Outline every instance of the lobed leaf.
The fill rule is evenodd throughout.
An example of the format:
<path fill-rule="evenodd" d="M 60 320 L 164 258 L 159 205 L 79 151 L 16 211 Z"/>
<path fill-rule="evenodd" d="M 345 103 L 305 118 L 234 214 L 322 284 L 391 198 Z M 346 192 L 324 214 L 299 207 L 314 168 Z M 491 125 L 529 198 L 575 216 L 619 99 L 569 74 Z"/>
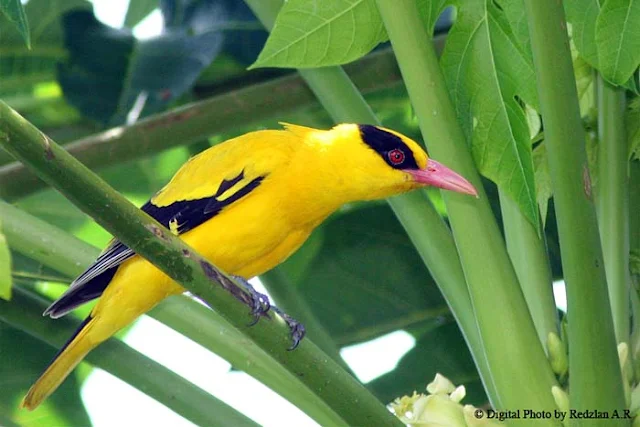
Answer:
<path fill-rule="evenodd" d="M 640 64 L 640 0 L 606 0 L 596 20 L 596 30 L 595 37 L 600 71 L 607 80 L 618 85 L 624 85 L 632 76 Z"/>
<path fill-rule="evenodd" d="M 374 0 L 324 0 L 320 1 L 298 0 L 290 0 L 284 3 L 265 46 L 256 61 L 250 68 L 263 67 L 280 67 L 301 68 L 337 65 L 355 60 L 372 50 L 376 46 L 388 38 Z"/>
<path fill-rule="evenodd" d="M 541 142 L 533 151 L 533 165 L 534 165 L 537 201 L 544 228 L 546 221 L 549 201 L 553 195 L 553 191 L 551 181 L 548 164 L 546 146 Z"/>
<path fill-rule="evenodd" d="M 529 46 L 521 45 L 512 29 L 505 12 L 492 1 L 476 1 L 460 0 L 458 18 L 448 37 L 441 61 L 451 96 L 461 123 L 471 144 L 473 156 L 480 172 L 493 181 L 510 197 L 516 202 L 527 219 L 539 230 L 538 215 L 530 139 L 524 109 L 518 99 L 532 106 L 538 105 L 533 64 Z"/>
<path fill-rule="evenodd" d="M 599 0 L 565 0 L 564 4 L 567 16 L 567 20 L 571 25 L 571 37 L 573 42 L 581 57 L 590 65 L 595 68 L 598 68 L 598 52 L 595 40 L 596 34 L 596 23 L 600 9 Z"/>
<path fill-rule="evenodd" d="M 61 26 L 61 16 L 68 11 L 77 9 L 91 10 L 91 4 L 85 0 L 67 0 L 63 2 L 44 0 L 30 0 L 25 7 L 30 20 L 32 50 L 25 49 L 23 39 L 16 33 L 12 31 L 0 31 L 0 94 L 5 99 L 10 95 L 18 94 L 23 95 L 27 94 L 32 95 L 32 88 L 37 83 L 54 80 L 57 63 L 65 58 L 66 53 L 63 47 L 63 36 Z M 8 23 L 8 19 L 0 15 L 0 29 Z"/>
<path fill-rule="evenodd" d="M 26 45 L 30 48 L 31 46 L 29 27 L 25 11 L 21 1 L 19 0 L 0 0 L 0 12 L 16 26 Z"/>
<path fill-rule="evenodd" d="M 445 9 L 449 0 L 417 0 L 418 10 L 423 23 L 427 29 L 428 34 L 432 35 L 438 26 L 437 24 L 442 13 Z"/>
<path fill-rule="evenodd" d="M 379 44 L 389 40 L 374 0 L 326 0 L 320 1 L 290 0 L 284 3 L 265 46 L 256 61 L 248 68 L 270 67 L 305 68 L 339 65 L 353 61 L 368 53 Z M 444 23 L 445 28 L 450 21 L 450 16 L 442 14 L 449 0 L 416 0 L 420 16 L 429 34 L 433 34 L 435 29 Z"/>
<path fill-rule="evenodd" d="M 575 78 L 578 97 L 579 101 L 580 111 L 582 117 L 596 117 L 595 94 L 595 81 L 593 69 L 583 57 L 578 54 L 576 50 L 572 50 L 574 74 Z"/>
<path fill-rule="evenodd" d="M 349 343 L 371 339 L 404 327 L 449 313 L 446 303 L 407 235 L 389 207 L 381 203 L 369 203 L 334 215 L 314 233 L 321 232 L 320 242 L 309 242 L 303 253 L 286 261 L 282 267 L 289 273 L 297 262 L 305 264 L 297 275 L 297 285 L 318 319 L 339 344 Z"/>
<path fill-rule="evenodd" d="M 636 98 L 630 102 L 625 119 L 629 150 L 629 159 L 640 159 L 640 98 Z"/>

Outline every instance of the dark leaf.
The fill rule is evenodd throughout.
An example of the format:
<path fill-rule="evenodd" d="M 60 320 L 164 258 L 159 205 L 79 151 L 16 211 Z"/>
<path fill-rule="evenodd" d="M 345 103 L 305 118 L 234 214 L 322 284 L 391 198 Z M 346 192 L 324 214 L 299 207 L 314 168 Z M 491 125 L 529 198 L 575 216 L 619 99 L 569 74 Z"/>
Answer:
<path fill-rule="evenodd" d="M 323 236 L 322 248 L 314 250 L 312 261 L 304 260 L 309 264 L 297 283 L 318 318 L 335 338 L 341 344 L 369 339 L 447 313 L 448 309 L 439 291 L 403 229 L 388 206 L 381 203 L 364 205 L 345 213 L 338 214 L 326 223 L 322 230 Z M 297 260 L 292 258 L 288 264 Z"/>

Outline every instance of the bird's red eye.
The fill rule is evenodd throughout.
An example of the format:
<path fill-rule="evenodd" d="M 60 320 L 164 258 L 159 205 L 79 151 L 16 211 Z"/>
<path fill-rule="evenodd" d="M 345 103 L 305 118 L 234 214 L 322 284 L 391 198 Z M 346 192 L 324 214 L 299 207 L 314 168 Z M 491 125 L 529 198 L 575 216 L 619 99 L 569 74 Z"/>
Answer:
<path fill-rule="evenodd" d="M 399 149 L 394 149 L 390 151 L 389 151 L 387 155 L 389 160 L 393 165 L 397 165 L 401 164 L 404 160 L 405 158 L 405 154 Z"/>

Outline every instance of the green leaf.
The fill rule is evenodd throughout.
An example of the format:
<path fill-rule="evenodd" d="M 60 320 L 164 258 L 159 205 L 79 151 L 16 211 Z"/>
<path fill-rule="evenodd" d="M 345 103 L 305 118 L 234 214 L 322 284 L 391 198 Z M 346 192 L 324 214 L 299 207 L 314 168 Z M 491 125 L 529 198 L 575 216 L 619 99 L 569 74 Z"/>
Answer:
<path fill-rule="evenodd" d="M 544 143 L 540 143 L 533 151 L 533 162 L 535 174 L 536 191 L 537 197 L 537 202 L 544 227 L 546 223 L 548 204 L 549 200 L 553 195 L 551 180 L 548 165 L 546 147 Z"/>
<path fill-rule="evenodd" d="M 263 67 L 279 67 L 302 68 L 337 65 L 352 61 L 366 54 L 381 42 L 388 39 L 374 0 L 324 0 L 320 2 L 311 2 L 307 0 L 290 0 L 285 2 L 278 15 L 274 26 L 264 48 L 256 61 L 250 68 Z"/>
<path fill-rule="evenodd" d="M 594 68 L 598 68 L 598 53 L 596 43 L 596 23 L 600 9 L 599 0 L 565 0 L 564 3 L 567 15 L 567 20 L 571 25 L 571 38 L 576 48 L 584 60 Z"/>
<path fill-rule="evenodd" d="M 73 9 L 91 9 L 91 4 L 84 0 L 51 1 L 47 0 L 30 0 L 24 7 L 29 20 L 32 49 L 27 49 L 20 34 L 15 31 L 0 31 L 0 98 L 26 115 L 36 126 L 50 128 L 54 126 L 67 125 L 77 122 L 79 117 L 76 111 L 65 101 L 59 88 L 55 82 L 58 63 L 65 59 L 67 53 L 63 46 L 63 37 L 61 29 L 62 14 Z M 0 13 L 0 30 L 11 24 L 7 18 Z M 6 163 L 6 157 L 2 155 L 2 160 Z"/>
<path fill-rule="evenodd" d="M 598 147 L 599 141 L 597 135 L 594 131 L 589 131 L 585 133 L 585 144 L 589 174 L 590 179 L 589 183 L 592 189 L 597 188 L 598 184 L 599 175 L 598 160 Z"/>
<path fill-rule="evenodd" d="M 12 276 L 11 278 L 12 264 L 11 255 L 5 236 L 2 232 L 1 225 L 2 225 L 0 221 L 0 298 L 9 301 L 11 298 Z"/>
<path fill-rule="evenodd" d="M 629 159 L 640 159 L 640 98 L 634 98 L 630 103 L 626 115 L 626 125 L 629 148 Z"/>
<path fill-rule="evenodd" d="M 0 0 L 0 10 L 17 28 L 28 48 L 32 47 L 31 46 L 29 27 L 25 11 L 20 0 Z"/>
<path fill-rule="evenodd" d="M 159 7 L 159 0 L 136 0 L 130 2 L 127 12 L 125 17 L 124 26 L 128 28 L 133 28 L 151 13 L 155 9 Z"/>
<path fill-rule="evenodd" d="M 499 7 L 503 10 L 505 17 L 508 22 L 514 37 L 520 48 L 521 53 L 525 56 L 528 63 L 533 65 L 533 58 L 530 46 L 530 37 L 526 13 L 523 0 L 494 0 Z M 528 102 L 534 109 L 539 110 L 539 106 L 537 102 L 537 92 L 528 95 Z"/>
<path fill-rule="evenodd" d="M 476 1 L 460 0 L 458 18 L 448 37 L 441 61 L 451 96 L 461 123 L 471 144 L 474 159 L 481 173 L 493 181 L 512 199 L 517 203 L 525 216 L 535 228 L 539 229 L 530 139 L 524 110 L 517 98 L 532 106 L 537 105 L 534 68 L 528 46 L 522 46 L 516 37 L 503 10 L 492 1 Z"/>
<path fill-rule="evenodd" d="M 249 68 L 267 67 L 310 68 L 344 64 L 355 60 L 368 53 L 379 44 L 389 40 L 374 0 L 326 0 L 317 3 L 304 0 L 288 0 L 282 7 L 267 41 L 257 60 Z M 433 34 L 437 22 L 449 0 L 416 0 L 420 16 L 429 34 Z"/>
<path fill-rule="evenodd" d="M 533 143 L 535 139 L 541 132 L 542 127 L 542 123 L 540 115 L 535 109 L 528 105 L 525 105 L 525 113 L 527 124 L 529 131 L 529 136 Z"/>
<path fill-rule="evenodd" d="M 631 274 L 636 275 L 640 275 L 640 252 L 639 252 L 635 250 L 631 250 L 630 252 L 629 267 Z"/>
<path fill-rule="evenodd" d="M 577 50 L 572 49 L 573 65 L 580 108 L 581 117 L 595 117 L 596 113 L 595 108 L 595 89 L 594 85 L 595 81 L 593 69 L 585 59 L 578 54 Z"/>
<path fill-rule="evenodd" d="M 629 80 L 640 64 L 640 0 L 608 0 L 604 2 L 596 21 L 596 43 L 598 51 L 599 70 L 606 79 L 615 84 L 622 85 Z"/>
<path fill-rule="evenodd" d="M 0 31 L 0 73 L 3 77 L 0 81 L 0 90 L 5 98 L 7 93 L 13 93 L 18 89 L 27 87 L 30 91 L 34 84 L 49 80 L 55 80 L 57 62 L 63 60 L 66 55 L 63 45 L 63 37 L 61 23 L 63 14 L 70 10 L 79 9 L 91 10 L 91 4 L 84 0 L 67 0 L 63 2 L 44 0 L 30 0 L 24 8 L 30 18 L 33 50 L 24 49 L 24 43 L 17 33 L 8 31 Z M 0 29 L 8 22 L 4 19 L 0 19 Z"/>
<path fill-rule="evenodd" d="M 417 4 L 419 13 L 424 25 L 427 29 L 428 35 L 433 35 L 436 25 L 436 23 L 444 10 L 447 6 L 448 0 L 417 0 Z"/>

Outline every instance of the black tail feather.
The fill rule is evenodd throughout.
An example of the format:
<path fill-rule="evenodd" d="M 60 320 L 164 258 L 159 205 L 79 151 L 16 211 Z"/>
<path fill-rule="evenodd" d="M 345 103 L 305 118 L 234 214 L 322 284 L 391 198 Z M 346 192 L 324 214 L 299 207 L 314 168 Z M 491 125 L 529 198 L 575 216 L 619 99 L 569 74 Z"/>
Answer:
<path fill-rule="evenodd" d="M 67 290 L 63 295 L 46 309 L 43 315 L 58 318 L 63 316 L 77 307 L 98 297 L 103 293 L 117 271 L 117 267 L 108 270 L 84 284 L 76 288 L 72 287 Z"/>

